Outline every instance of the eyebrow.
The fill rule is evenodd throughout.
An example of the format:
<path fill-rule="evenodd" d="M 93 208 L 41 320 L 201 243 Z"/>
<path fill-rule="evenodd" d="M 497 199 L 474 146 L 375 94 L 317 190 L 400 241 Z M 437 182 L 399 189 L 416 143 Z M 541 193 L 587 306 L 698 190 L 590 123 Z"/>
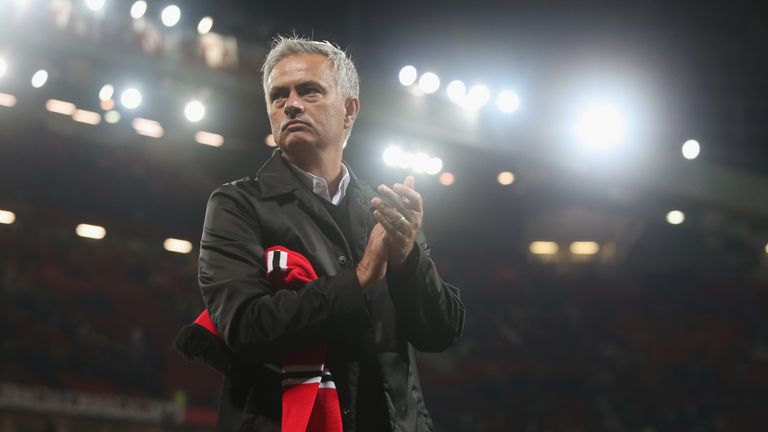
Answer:
<path fill-rule="evenodd" d="M 297 89 L 302 89 L 314 86 L 322 89 L 327 91 L 327 86 L 316 80 L 307 80 L 296 85 Z M 289 85 L 278 85 L 270 88 L 269 95 L 271 97 L 276 94 L 289 88 Z"/>

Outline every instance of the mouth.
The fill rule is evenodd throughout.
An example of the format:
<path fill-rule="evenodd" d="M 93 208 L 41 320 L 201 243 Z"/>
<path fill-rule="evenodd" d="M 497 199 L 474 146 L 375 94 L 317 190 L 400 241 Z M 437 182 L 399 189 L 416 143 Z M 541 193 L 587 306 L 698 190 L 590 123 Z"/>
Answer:
<path fill-rule="evenodd" d="M 284 131 L 290 128 L 301 127 L 309 127 L 308 123 L 298 120 L 291 120 L 283 125 L 282 130 Z"/>

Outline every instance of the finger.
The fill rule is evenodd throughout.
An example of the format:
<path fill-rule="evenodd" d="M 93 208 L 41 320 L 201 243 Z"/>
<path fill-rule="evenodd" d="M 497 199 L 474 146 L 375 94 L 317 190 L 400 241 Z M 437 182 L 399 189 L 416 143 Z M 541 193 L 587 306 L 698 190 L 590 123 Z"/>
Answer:
<path fill-rule="evenodd" d="M 423 205 L 422 198 L 421 194 L 416 191 L 412 188 L 408 186 L 406 178 L 406 184 L 395 183 L 394 187 L 394 191 L 401 196 L 407 201 L 410 208 L 414 211 L 419 212 L 423 212 Z M 411 185 L 413 184 L 413 181 L 410 181 Z"/>
<path fill-rule="evenodd" d="M 412 215 L 410 214 L 410 210 L 406 205 L 403 200 L 403 198 L 394 191 L 385 185 L 379 185 L 379 192 L 384 196 L 390 200 L 394 207 L 396 209 L 408 219 L 412 221 Z"/>
<path fill-rule="evenodd" d="M 402 222 L 398 222 L 402 216 L 399 212 L 389 207 L 382 207 L 375 210 L 383 215 L 387 222 L 402 232 L 407 234 L 411 228 L 407 219 L 403 220 Z"/>
<path fill-rule="evenodd" d="M 415 180 L 414 176 L 408 176 L 405 178 L 404 185 L 410 189 L 415 191 Z"/>
<path fill-rule="evenodd" d="M 390 237 L 394 239 L 398 239 L 402 241 L 408 238 L 400 229 L 387 219 L 387 218 L 380 210 L 375 210 L 374 215 L 377 220 L 381 225 Z M 405 224 L 400 224 L 400 227 L 407 225 Z"/>

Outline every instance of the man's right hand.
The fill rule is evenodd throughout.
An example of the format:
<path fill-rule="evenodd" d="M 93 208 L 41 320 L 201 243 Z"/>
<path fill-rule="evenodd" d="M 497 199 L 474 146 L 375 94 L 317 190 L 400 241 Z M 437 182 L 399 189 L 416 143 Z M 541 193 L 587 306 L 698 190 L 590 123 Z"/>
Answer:
<path fill-rule="evenodd" d="M 385 230 L 381 224 L 377 223 L 372 230 L 368 240 L 364 254 L 356 269 L 359 282 L 365 291 L 371 286 L 381 281 L 385 278 L 390 250 L 390 240 Z"/>

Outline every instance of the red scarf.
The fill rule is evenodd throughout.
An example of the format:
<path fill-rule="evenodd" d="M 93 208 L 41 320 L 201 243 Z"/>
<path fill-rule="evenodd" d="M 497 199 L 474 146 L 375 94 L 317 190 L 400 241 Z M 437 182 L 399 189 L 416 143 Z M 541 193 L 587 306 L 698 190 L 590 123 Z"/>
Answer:
<path fill-rule="evenodd" d="M 325 345 L 318 345 L 305 351 L 285 356 L 280 366 L 264 365 L 282 375 L 282 432 L 343 432 L 338 396 L 333 379 L 325 363 Z M 267 277 L 276 291 L 282 289 L 301 289 L 306 283 L 316 279 L 317 275 L 308 260 L 302 254 L 290 250 L 282 246 L 275 246 L 268 249 L 266 255 Z M 204 328 L 203 333 L 207 332 L 215 336 L 213 344 L 208 337 L 196 343 L 199 332 L 194 330 L 195 325 L 185 327 L 177 338 L 177 348 L 190 358 L 201 357 L 215 360 L 221 357 L 216 355 L 221 347 L 220 336 L 211 319 L 206 308 L 193 323 Z M 223 354 L 223 361 L 211 365 L 224 372 L 230 368 L 229 363 L 226 359 L 227 354 Z M 229 352 L 225 349 L 221 352 Z"/>
<path fill-rule="evenodd" d="M 342 432 L 343 428 L 337 391 L 332 377 L 325 363 L 325 355 L 326 349 L 324 345 L 317 345 L 307 350 L 284 357 L 280 371 L 282 375 L 282 432 Z M 275 289 L 300 289 L 307 283 L 318 277 L 308 260 L 302 254 L 290 250 L 282 246 L 274 246 L 266 250 L 267 277 Z"/>

